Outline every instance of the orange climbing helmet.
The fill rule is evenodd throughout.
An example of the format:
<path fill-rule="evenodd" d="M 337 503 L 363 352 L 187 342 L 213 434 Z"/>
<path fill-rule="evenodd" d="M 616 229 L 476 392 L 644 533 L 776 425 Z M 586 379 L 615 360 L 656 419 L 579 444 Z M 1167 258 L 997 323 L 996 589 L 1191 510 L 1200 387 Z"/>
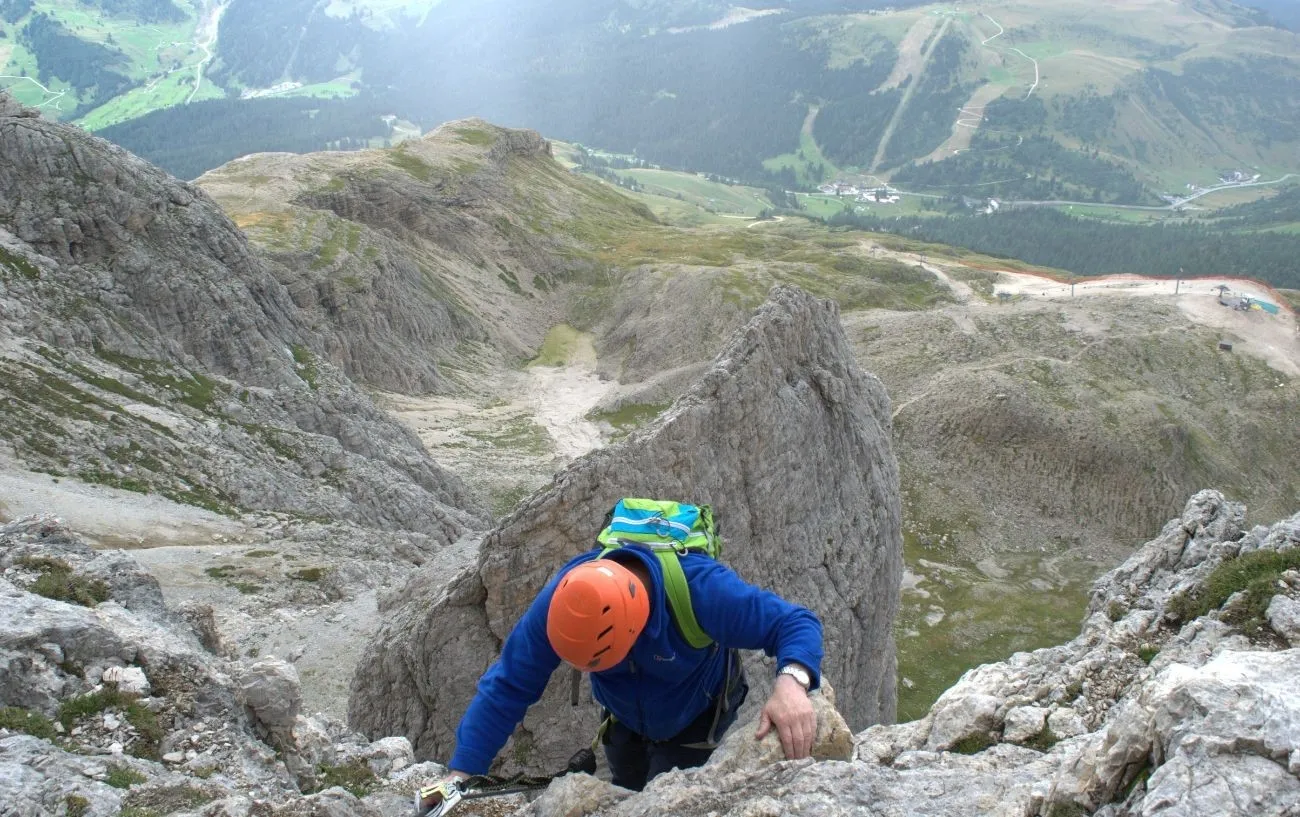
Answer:
<path fill-rule="evenodd" d="M 649 615 L 649 601 L 644 584 L 631 570 L 613 560 L 598 559 L 577 565 L 564 576 L 555 590 L 548 609 L 547 634 L 550 644 L 562 660 L 587 673 L 609 669 L 624 659 L 644 627 Z"/>

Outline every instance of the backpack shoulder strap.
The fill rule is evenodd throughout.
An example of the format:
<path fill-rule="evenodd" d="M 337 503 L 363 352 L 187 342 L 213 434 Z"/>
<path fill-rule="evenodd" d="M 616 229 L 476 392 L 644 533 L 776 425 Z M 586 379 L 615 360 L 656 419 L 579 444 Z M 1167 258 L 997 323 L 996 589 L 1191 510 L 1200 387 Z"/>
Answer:
<path fill-rule="evenodd" d="M 676 551 L 670 550 L 655 550 L 659 559 L 664 580 L 666 593 L 673 616 L 681 634 L 690 646 L 696 649 L 701 649 L 712 644 L 713 640 L 699 625 L 694 613 L 687 581 Z"/>

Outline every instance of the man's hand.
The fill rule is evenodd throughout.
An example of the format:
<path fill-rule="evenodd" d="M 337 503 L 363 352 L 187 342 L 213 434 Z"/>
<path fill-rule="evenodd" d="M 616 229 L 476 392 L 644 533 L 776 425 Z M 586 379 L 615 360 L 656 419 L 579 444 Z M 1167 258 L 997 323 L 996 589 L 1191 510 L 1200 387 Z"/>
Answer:
<path fill-rule="evenodd" d="M 806 691 L 795 679 L 787 675 L 781 675 L 777 678 L 771 695 L 763 707 L 756 739 L 762 739 L 775 727 L 778 733 L 786 758 L 792 760 L 810 757 L 816 726 L 814 709 Z"/>

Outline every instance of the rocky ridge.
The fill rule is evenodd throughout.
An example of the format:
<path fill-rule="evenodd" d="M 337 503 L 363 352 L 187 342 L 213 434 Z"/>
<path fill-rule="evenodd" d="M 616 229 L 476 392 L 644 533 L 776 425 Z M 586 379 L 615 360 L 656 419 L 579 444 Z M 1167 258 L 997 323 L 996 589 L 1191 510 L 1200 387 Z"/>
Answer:
<path fill-rule="evenodd" d="M 895 672 L 892 628 L 902 567 L 897 471 L 889 446 L 889 403 L 878 382 L 852 363 L 834 304 L 790 287 L 778 287 L 751 321 L 735 335 L 700 380 L 657 421 L 620 444 L 584 456 L 557 475 L 552 485 L 533 495 L 483 541 L 476 563 L 455 574 L 424 570 L 402 594 L 357 668 L 349 703 L 349 722 L 365 734 L 407 734 L 422 758 L 449 755 L 457 721 L 473 693 L 475 682 L 517 619 L 558 564 L 590 548 L 606 511 L 622 495 L 683 496 L 711 503 L 722 524 L 726 561 L 748 580 L 811 608 L 821 617 L 830 649 L 822 671 L 840 693 L 840 705 L 850 723 L 859 727 L 893 718 Z M 503 759 L 524 758 L 532 766 L 562 766 L 573 750 L 573 734 L 595 733 L 598 706 L 570 707 L 566 678 L 556 676 L 540 704 L 532 708 Z M 771 670 L 754 668 L 752 699 L 763 700 Z"/>
<path fill-rule="evenodd" d="M 445 124 L 419 140 L 405 142 L 393 150 L 297 155 L 257 155 L 243 158 L 195 180 L 233 217 L 321 338 L 324 354 L 354 380 L 382 390 L 411 394 L 452 391 L 476 356 L 499 367 L 532 357 L 551 325 L 559 320 L 578 283 L 587 284 L 603 276 L 578 225 L 599 207 L 599 219 L 630 228 L 654 223 L 648 211 L 595 182 L 566 172 L 551 158 L 551 144 L 535 132 L 502 128 L 471 118 Z"/>
<path fill-rule="evenodd" d="M 201 190 L 167 176 L 127 153 L 78 129 L 49 122 L 0 93 L 0 281 L 0 398 L 6 417 L 0 435 L 7 457 L 52 473 L 168 497 L 225 512 L 248 509 L 284 511 L 422 532 L 445 544 L 480 524 L 481 507 L 460 481 L 433 462 L 413 434 L 390 419 L 324 359 L 315 333 L 284 288 L 251 251 L 239 230 Z"/>

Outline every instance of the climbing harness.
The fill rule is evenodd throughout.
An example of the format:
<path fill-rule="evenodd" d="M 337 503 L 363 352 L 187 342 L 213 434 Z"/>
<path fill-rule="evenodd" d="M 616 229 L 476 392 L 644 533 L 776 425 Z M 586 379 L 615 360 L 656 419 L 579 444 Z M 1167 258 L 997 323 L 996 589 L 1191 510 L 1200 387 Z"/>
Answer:
<path fill-rule="evenodd" d="M 555 775 L 535 777 L 519 774 L 506 778 L 488 775 L 477 775 L 454 781 L 447 781 L 421 788 L 415 795 L 415 817 L 441 817 L 450 813 L 461 801 L 513 794 L 544 789 L 555 779 L 573 773 L 596 774 L 596 756 L 592 750 L 584 748 L 571 757 L 565 770 Z"/>

